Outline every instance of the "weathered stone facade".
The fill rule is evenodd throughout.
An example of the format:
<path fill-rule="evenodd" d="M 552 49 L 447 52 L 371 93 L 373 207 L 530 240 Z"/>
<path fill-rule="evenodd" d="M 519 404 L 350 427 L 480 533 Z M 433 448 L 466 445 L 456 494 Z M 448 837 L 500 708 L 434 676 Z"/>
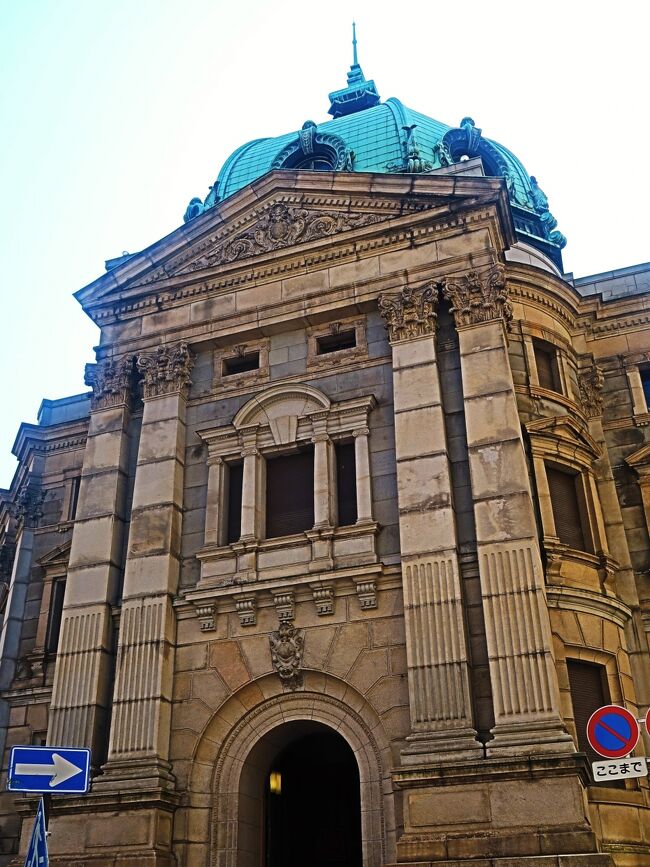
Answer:
<path fill-rule="evenodd" d="M 264 857 L 265 785 L 272 762 L 295 734 L 334 730 L 348 743 L 358 766 L 362 867 L 387 867 L 398 863 L 500 865 L 650 865 L 649 791 L 646 778 L 607 788 L 594 784 L 578 742 L 567 660 L 600 665 L 607 699 L 644 714 L 650 702 L 648 531 L 650 516 L 650 417 L 642 382 L 650 344 L 649 295 L 618 288 L 613 274 L 594 292 L 563 277 L 549 259 L 516 239 L 505 180 L 483 176 L 479 162 L 472 160 L 420 175 L 273 171 L 201 214 L 158 244 L 118 264 L 76 296 L 103 332 L 96 363 L 86 371 L 91 394 L 43 404 L 39 425 L 23 425 L 14 448 L 21 464 L 11 491 L 2 492 L 0 551 L 4 598 L 0 686 L 5 776 L 10 746 L 31 742 L 92 747 L 95 776 L 88 796 L 54 799 L 49 850 L 54 865 L 258 866 Z M 309 454 L 313 471 L 313 522 L 301 532 L 268 534 L 270 465 L 276 457 Z M 0 864 L 20 863 L 35 799 L 0 794 Z M 553 499 L 551 470 L 570 475 L 576 486 L 583 546 L 563 542 Z M 354 453 L 354 520 L 342 521 L 340 447 Z M 541 376 L 542 352 L 550 359 L 554 388 Z M 303 864 L 321 863 L 306 851 Z"/>

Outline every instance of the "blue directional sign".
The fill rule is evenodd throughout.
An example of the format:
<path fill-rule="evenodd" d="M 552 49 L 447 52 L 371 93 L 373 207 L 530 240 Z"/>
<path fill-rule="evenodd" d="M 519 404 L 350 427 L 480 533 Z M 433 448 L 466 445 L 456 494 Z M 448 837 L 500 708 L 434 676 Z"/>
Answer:
<path fill-rule="evenodd" d="M 41 797 L 39 804 L 24 864 L 24 867 L 47 867 L 49 861 L 47 848 L 45 814 L 43 800 Z"/>
<path fill-rule="evenodd" d="M 83 794 L 89 789 L 90 750 L 83 749 L 29 746 L 31 747 L 14 746 L 11 752 L 8 775 L 8 789 L 12 791 L 59 793 L 72 793 Z"/>

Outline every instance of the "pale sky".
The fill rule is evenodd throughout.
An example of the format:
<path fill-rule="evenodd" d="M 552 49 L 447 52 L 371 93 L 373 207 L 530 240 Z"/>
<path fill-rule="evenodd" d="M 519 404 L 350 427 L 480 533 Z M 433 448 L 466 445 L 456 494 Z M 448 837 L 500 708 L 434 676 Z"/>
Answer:
<path fill-rule="evenodd" d="M 379 0 L 336 0 L 315 4 L 287 0 L 0 0 L 0 355 L 2 415 L 0 419 L 0 487 L 9 485 L 16 465 L 10 451 L 20 421 L 34 422 L 40 401 L 85 391 L 83 365 L 93 360 L 98 334 L 71 294 L 101 274 L 107 258 L 142 249 L 179 226 L 190 197 L 205 196 L 226 157 L 245 140 L 297 130 L 306 119 L 327 120 L 328 92 L 344 86 L 351 57 L 351 19 L 357 18 L 360 63 L 384 99 L 394 95 L 414 109 L 451 125 L 470 114 L 486 136 L 507 145 L 539 180 L 568 243 L 564 253 L 565 269 L 581 276 L 650 260 L 648 221 L 650 178 L 645 157 L 650 139 L 647 54 L 650 5 L 642 0 L 547 2 L 466 0 L 462 3 L 386 3 Z"/>

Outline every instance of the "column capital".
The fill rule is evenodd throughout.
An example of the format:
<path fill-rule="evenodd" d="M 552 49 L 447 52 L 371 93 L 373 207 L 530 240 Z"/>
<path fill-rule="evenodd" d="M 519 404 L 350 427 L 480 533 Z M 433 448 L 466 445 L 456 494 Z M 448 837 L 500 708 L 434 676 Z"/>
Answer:
<path fill-rule="evenodd" d="M 21 487 L 14 503 L 10 506 L 10 510 L 15 518 L 25 526 L 34 528 L 43 515 L 43 504 L 46 492 L 38 485 L 29 480 Z"/>
<path fill-rule="evenodd" d="M 142 353 L 138 355 L 136 361 L 137 369 L 143 376 L 145 399 L 175 393 L 185 393 L 191 384 L 190 374 L 194 364 L 194 360 L 185 341 L 171 346 L 160 345 L 153 353 Z"/>
<path fill-rule="evenodd" d="M 361 427 L 353 430 L 352 435 L 355 439 L 358 437 L 368 437 L 370 433 L 369 427 Z"/>
<path fill-rule="evenodd" d="M 84 383 L 92 388 L 91 406 L 92 410 L 108 408 L 128 403 L 131 394 L 131 390 L 134 358 L 130 355 L 119 359 L 106 359 L 85 366 L 84 377 Z"/>
<path fill-rule="evenodd" d="M 442 282 L 443 295 L 452 304 L 451 308 L 457 328 L 464 326 L 474 325 L 501 318 L 507 326 L 512 318 L 512 307 L 508 299 L 505 266 L 496 264 L 483 273 L 475 270 L 457 278 L 445 278 Z"/>
<path fill-rule="evenodd" d="M 248 446 L 241 449 L 241 455 L 243 458 L 256 456 L 260 453 L 258 448 L 254 446 Z"/>
<path fill-rule="evenodd" d="M 406 340 L 434 334 L 436 326 L 438 299 L 438 284 L 431 283 L 416 287 L 404 286 L 399 293 L 379 296 L 379 310 L 389 334 L 390 341 Z"/>
<path fill-rule="evenodd" d="M 209 453 L 206 462 L 208 466 L 220 466 L 224 464 L 224 458 L 218 455 L 210 455 Z"/>
<path fill-rule="evenodd" d="M 311 441 L 313 444 L 330 442 L 330 436 L 326 433 L 320 432 L 315 434 L 311 437 Z"/>
<path fill-rule="evenodd" d="M 595 418 L 602 415 L 603 407 L 603 397 L 602 393 L 604 377 L 601 369 L 594 363 L 591 367 L 578 373 L 578 381 L 580 394 L 580 398 L 583 410 L 588 418 Z"/>

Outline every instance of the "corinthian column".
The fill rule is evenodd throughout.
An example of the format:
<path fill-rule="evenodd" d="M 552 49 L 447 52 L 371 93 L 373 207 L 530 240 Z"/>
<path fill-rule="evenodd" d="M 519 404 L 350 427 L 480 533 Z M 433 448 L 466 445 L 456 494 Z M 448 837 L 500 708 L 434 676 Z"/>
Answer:
<path fill-rule="evenodd" d="M 145 779 L 154 785 L 167 786 L 171 781 L 168 762 L 170 714 L 175 638 L 175 615 L 170 601 L 178 586 L 184 466 L 186 397 L 193 362 L 186 345 L 182 343 L 172 347 L 162 346 L 154 353 L 138 355 L 137 366 L 144 377 L 144 409 L 135 480 L 124 582 L 108 762 L 102 786 L 124 788 L 130 779 L 139 787 Z"/>
<path fill-rule="evenodd" d="M 394 403 L 400 541 L 406 630 L 408 683 L 412 734 L 402 756 L 403 763 L 470 757 L 480 748 L 472 723 L 467 644 L 463 614 L 449 463 L 435 346 L 437 291 L 432 287 L 415 288 L 406 287 L 397 295 L 380 297 L 379 306 L 389 332 L 393 358 Z"/>
<path fill-rule="evenodd" d="M 451 302 L 459 337 L 470 472 L 476 526 L 481 586 L 495 714 L 494 740 L 487 743 L 489 755 L 574 750 L 560 718 L 558 684 L 553 660 L 549 617 L 544 594 L 544 581 L 527 466 L 507 348 L 505 323 L 512 317 L 503 267 L 497 264 L 485 274 L 472 273 L 444 283 L 444 296 Z"/>
<path fill-rule="evenodd" d="M 106 755 L 106 728 L 109 715 L 113 648 L 113 627 L 110 608 L 117 602 L 125 521 L 124 502 L 129 451 L 130 385 L 133 372 L 133 360 L 130 356 L 119 361 L 108 360 L 86 367 L 86 382 L 93 390 L 89 428 L 83 463 L 78 505 L 71 547 L 59 644 L 57 656 L 47 743 L 91 748 L 94 762 L 99 764 Z"/>

